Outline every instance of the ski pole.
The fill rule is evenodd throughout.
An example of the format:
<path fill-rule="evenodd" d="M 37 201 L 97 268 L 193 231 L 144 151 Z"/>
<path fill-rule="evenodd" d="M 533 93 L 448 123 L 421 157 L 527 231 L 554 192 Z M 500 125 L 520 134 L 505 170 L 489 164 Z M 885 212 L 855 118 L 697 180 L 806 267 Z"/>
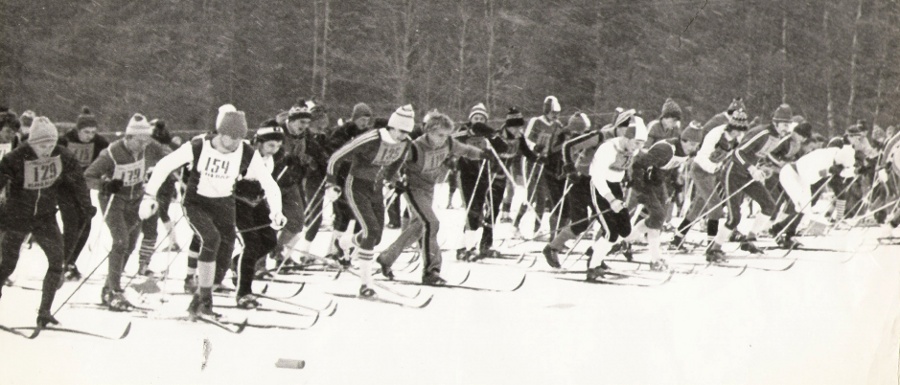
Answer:
<path fill-rule="evenodd" d="M 156 253 L 159 249 L 161 245 L 165 243 L 165 242 L 173 232 L 167 232 L 167 234 L 163 237 L 162 241 L 157 242 L 151 254 L 152 255 Z M 128 288 L 134 279 L 138 275 L 136 274 L 132 276 L 128 280 L 123 287 L 123 291 Z M 181 216 L 173 225 L 173 230 L 184 217 L 185 216 Z M 155 217 L 150 217 L 153 218 Z"/>
<path fill-rule="evenodd" d="M 683 227 L 683 235 L 679 243 L 675 248 L 679 250 L 686 240 L 686 233 L 695 222 L 691 222 L 686 226 L 677 228 L 676 231 L 677 233 L 682 234 L 682 229 Z M 711 194 L 706 199 L 704 204 L 699 211 L 703 212 L 709 204 L 711 200 L 714 195 L 719 193 L 722 183 L 717 181 Z M 687 216 L 692 212 L 689 208 L 685 214 Z M 703 216 L 699 216 L 693 219 L 703 218 Z"/>
<path fill-rule="evenodd" d="M 479 172 L 472 190 L 470 198 L 465 211 L 464 218 L 464 223 L 463 230 L 465 231 L 466 227 L 468 227 L 468 216 L 472 206 L 477 188 L 479 183 L 487 161 L 486 159 L 482 161 L 479 170 Z M 464 247 L 466 246 L 464 241 Z"/>
<path fill-rule="evenodd" d="M 773 238 L 776 239 L 785 233 L 792 224 L 799 219 L 805 209 L 811 204 L 813 200 L 812 198 L 818 195 L 828 184 L 833 178 L 835 174 L 831 174 L 827 179 L 815 192 L 811 197 L 797 212 Z M 788 203 L 792 205 L 792 200 L 788 193 Z"/>
<path fill-rule="evenodd" d="M 711 208 L 704 212 L 686 226 L 684 228 L 689 228 L 696 224 L 700 219 L 705 217 L 713 211 L 724 205 L 733 197 L 740 193 L 749 186 L 756 181 L 752 179 L 740 187 L 740 188 L 723 199 L 718 203 Z"/>

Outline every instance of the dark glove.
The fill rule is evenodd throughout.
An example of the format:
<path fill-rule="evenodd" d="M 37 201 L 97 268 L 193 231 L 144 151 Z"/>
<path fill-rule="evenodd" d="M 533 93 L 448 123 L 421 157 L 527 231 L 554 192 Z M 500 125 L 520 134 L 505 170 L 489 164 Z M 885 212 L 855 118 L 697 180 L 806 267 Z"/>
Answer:
<path fill-rule="evenodd" d="M 88 221 L 95 216 L 97 212 L 97 208 L 93 206 L 82 207 L 83 214 L 84 216 Z"/>
<path fill-rule="evenodd" d="M 490 161 L 494 159 L 494 157 L 492 153 L 489 149 L 485 149 L 483 150 L 482 150 L 480 159 L 483 160 Z"/>
<path fill-rule="evenodd" d="M 123 187 L 123 181 L 119 179 L 115 179 L 104 182 L 102 186 L 102 192 L 106 194 L 115 194 L 121 191 Z"/>
<path fill-rule="evenodd" d="M 536 144 L 533 149 L 533 151 L 536 155 L 540 156 L 540 154 L 544 152 L 545 146 L 542 144 Z"/>
<path fill-rule="evenodd" d="M 563 165 L 563 173 L 568 177 L 570 177 L 577 176 L 578 172 L 574 164 L 572 163 L 568 163 Z"/>
<path fill-rule="evenodd" d="M 394 189 L 394 190 L 397 194 L 401 194 L 407 192 L 408 190 L 408 185 L 406 182 L 402 181 L 395 181 L 390 184 L 390 187 Z"/>

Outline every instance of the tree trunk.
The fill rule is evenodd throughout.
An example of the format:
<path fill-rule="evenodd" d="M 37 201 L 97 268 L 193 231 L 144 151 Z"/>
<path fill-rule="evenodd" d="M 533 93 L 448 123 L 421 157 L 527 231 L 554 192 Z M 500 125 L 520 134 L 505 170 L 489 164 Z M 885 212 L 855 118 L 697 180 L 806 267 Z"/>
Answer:
<path fill-rule="evenodd" d="M 485 20 L 487 24 L 488 34 L 488 45 L 486 55 L 486 65 L 487 71 L 485 103 L 489 111 L 493 111 L 493 61 L 495 38 L 494 0 L 485 0 Z"/>
<path fill-rule="evenodd" d="M 463 87 L 466 70 L 466 63 L 465 63 L 467 43 L 467 35 L 468 23 L 471 17 L 465 6 L 465 0 L 460 0 L 458 4 L 458 9 L 460 17 L 460 33 L 458 39 L 459 44 L 458 51 L 458 62 L 456 84 L 456 93 L 455 102 L 458 113 L 462 114 L 464 112 L 463 99 Z"/>
<path fill-rule="evenodd" d="M 822 34 L 825 46 L 823 62 L 824 62 L 826 93 L 826 117 L 828 129 L 831 134 L 835 133 L 835 115 L 833 97 L 833 90 L 832 67 L 833 60 L 831 56 L 831 42 L 829 34 L 829 13 L 827 4 L 823 4 L 823 27 Z"/>
<path fill-rule="evenodd" d="M 854 118 L 853 113 L 856 94 L 856 77 L 858 49 L 858 37 L 862 12 L 863 0 L 859 0 L 855 22 L 851 48 L 850 85 L 850 90 L 847 108 L 847 116 L 848 122 L 853 122 Z"/>
<path fill-rule="evenodd" d="M 328 81 L 328 42 L 329 28 L 330 8 L 330 4 L 329 0 L 324 0 L 323 30 L 322 43 L 322 57 L 321 62 L 322 62 L 320 74 L 321 78 L 321 88 L 320 99 L 323 103 L 326 97 Z"/>
<path fill-rule="evenodd" d="M 782 23 L 781 40 L 782 46 L 781 50 L 782 56 L 782 68 L 781 91 L 781 103 L 787 103 L 787 70 L 789 66 L 787 55 L 787 28 L 788 22 L 786 6 L 782 6 Z"/>
<path fill-rule="evenodd" d="M 319 25 L 318 8 L 319 0 L 313 0 L 314 11 L 313 14 L 314 18 L 313 19 L 314 24 L 313 27 L 313 53 L 311 74 L 310 83 L 310 96 L 315 95 L 315 88 L 318 71 L 318 61 L 319 41 L 318 37 Z"/>

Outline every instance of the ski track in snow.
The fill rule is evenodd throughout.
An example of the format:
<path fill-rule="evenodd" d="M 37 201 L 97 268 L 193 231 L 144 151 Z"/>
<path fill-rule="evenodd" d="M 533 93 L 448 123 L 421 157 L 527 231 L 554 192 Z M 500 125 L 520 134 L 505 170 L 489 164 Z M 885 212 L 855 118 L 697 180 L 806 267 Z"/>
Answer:
<path fill-rule="evenodd" d="M 44 332 L 35 341 L 0 332 L 0 371 L 4 384 L 546 384 L 854 384 L 897 383 L 900 339 L 900 246 L 884 246 L 841 264 L 850 254 L 795 251 L 789 257 L 803 257 L 787 272 L 748 271 L 739 277 L 676 274 L 670 283 L 656 287 L 593 285 L 555 279 L 552 274 L 530 273 L 524 287 L 514 292 L 478 292 L 466 290 L 422 288 L 424 294 L 434 294 L 434 301 L 425 309 L 411 309 L 351 299 L 335 299 L 340 309 L 308 330 L 249 329 L 235 336 L 206 324 L 161 320 L 68 306 L 57 314 L 62 326 L 115 334 L 129 319 L 134 322 L 130 337 L 120 341 L 107 341 L 65 333 Z M 443 275 L 452 282 L 472 269 L 468 284 L 505 287 L 521 276 L 521 267 L 456 262 L 453 251 L 445 251 Z M 0 325 L 32 326 L 41 293 L 6 287 L 0 305 Z M 359 279 L 345 273 L 338 281 L 309 284 L 293 301 L 318 306 L 329 301 L 325 291 L 356 293 Z M 38 288 L 47 264 L 38 247 L 23 250 L 14 280 Z M 822 238 L 805 238 L 811 247 L 847 248 L 867 237 L 861 228 Z M 103 229 L 100 251 L 83 254 L 78 264 L 85 275 L 101 260 L 110 244 L 105 226 L 96 219 L 94 229 Z M 106 265 L 70 301 L 98 303 Z M 189 296 L 177 295 L 164 305 L 153 295 L 143 305 L 161 307 L 163 315 L 184 316 Z M 442 239 L 462 229 L 463 210 L 440 210 Z M 172 265 L 171 280 L 159 284 L 167 291 L 180 291 L 186 261 L 183 253 Z M 272 319 L 304 325 L 308 320 L 247 311 L 251 323 Z M 275 368 L 278 358 L 305 360 L 305 369 Z M 174 253 L 156 253 L 150 268 L 160 272 Z M 185 248 L 191 237 L 186 222 L 178 224 L 178 238 Z M 69 295 L 78 283 L 67 283 L 58 293 L 54 309 Z M 329 233 L 319 235 L 312 251 L 324 252 Z M 290 293 L 290 285 L 270 284 L 270 293 Z M 137 254 L 131 256 L 125 274 L 137 271 Z M 382 248 L 398 235 L 397 230 L 386 230 Z M 511 225 L 499 225 L 500 239 L 511 232 Z M 234 304 L 231 298 L 215 297 L 216 304 Z M 533 250 L 534 244 L 518 246 L 518 251 Z M 394 285 L 398 291 L 413 291 L 413 287 Z M 542 256 L 534 268 L 547 269 Z M 204 359 L 204 341 L 208 339 L 210 350 Z M 265 306 L 295 310 L 266 301 Z M 452 239 L 443 248 L 456 249 Z"/>

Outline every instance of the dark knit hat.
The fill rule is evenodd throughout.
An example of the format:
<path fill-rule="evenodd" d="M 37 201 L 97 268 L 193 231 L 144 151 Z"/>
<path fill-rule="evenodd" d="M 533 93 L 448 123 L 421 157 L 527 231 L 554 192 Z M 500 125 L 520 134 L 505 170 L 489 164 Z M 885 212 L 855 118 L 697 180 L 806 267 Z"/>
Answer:
<path fill-rule="evenodd" d="M 220 134 L 229 136 L 238 139 L 243 139 L 246 137 L 248 129 L 244 112 L 242 111 L 228 111 L 223 114 L 220 124 L 217 128 L 217 132 Z"/>
<path fill-rule="evenodd" d="M 727 111 L 729 114 L 732 113 L 737 110 L 745 110 L 746 108 L 742 99 L 743 98 L 737 97 L 739 98 L 733 98 L 732 102 L 728 105 Z"/>
<path fill-rule="evenodd" d="M 567 124 L 566 131 L 573 132 L 580 132 L 590 128 L 591 126 L 591 122 L 587 115 L 581 112 L 577 112 L 570 117 Z"/>
<path fill-rule="evenodd" d="M 373 114 L 371 108 L 367 104 L 363 103 L 357 103 L 353 108 L 350 119 L 352 122 L 361 117 L 372 117 Z"/>
<path fill-rule="evenodd" d="M 672 99 L 668 98 L 664 103 L 661 110 L 661 114 L 660 119 L 669 118 L 674 118 L 681 121 L 682 115 L 682 111 L 679 105 Z"/>
<path fill-rule="evenodd" d="M 806 139 L 810 138 L 812 134 L 812 127 L 810 123 L 808 122 L 802 122 L 794 128 L 793 132 L 798 134 L 802 137 Z"/>
<path fill-rule="evenodd" d="M 89 127 L 98 127 L 97 121 L 95 117 L 91 112 L 89 108 L 85 106 L 82 110 L 81 114 L 77 116 L 76 123 L 76 128 L 79 130 Z"/>
<path fill-rule="evenodd" d="M 694 122 L 691 122 L 682 132 L 680 137 L 681 141 L 697 143 L 701 143 L 704 137 L 702 128 Z"/>
<path fill-rule="evenodd" d="M 285 134 L 283 129 L 278 123 L 275 119 L 270 119 L 263 122 L 260 126 L 256 133 L 255 138 L 256 143 L 262 143 L 267 141 L 276 140 L 284 140 Z"/>
<path fill-rule="evenodd" d="M 151 137 L 158 142 L 164 144 L 169 144 L 172 138 L 166 127 L 166 122 L 162 119 L 152 119 L 149 123 L 152 127 L 152 132 Z"/>
<path fill-rule="evenodd" d="M 864 132 L 861 128 L 859 124 L 854 124 L 847 128 L 845 132 L 846 135 L 852 135 L 850 136 L 857 135 L 862 135 Z"/>
<path fill-rule="evenodd" d="M 18 131 L 20 129 L 21 125 L 20 121 L 15 112 L 10 111 L 5 107 L 0 107 L 0 128 L 8 126 L 14 131 Z"/>
<path fill-rule="evenodd" d="M 312 115 L 308 106 L 304 103 L 305 104 L 299 104 L 292 107 L 288 112 L 287 121 L 290 121 L 300 119 L 312 119 Z"/>
<path fill-rule="evenodd" d="M 517 107 L 510 107 L 507 113 L 506 118 L 505 125 L 508 127 L 520 127 L 525 126 L 525 122 L 522 114 Z"/>
<path fill-rule="evenodd" d="M 544 101 L 543 106 L 543 111 L 544 115 L 545 115 L 551 112 L 560 112 L 561 108 L 560 104 L 558 100 L 555 96 L 547 96 Z"/>
<path fill-rule="evenodd" d="M 382 128 L 386 128 L 388 124 L 388 119 L 380 117 L 375 119 L 373 122 L 373 128 L 376 129 Z"/>
<path fill-rule="evenodd" d="M 726 130 L 733 129 L 733 130 L 746 131 L 748 130 L 750 125 L 749 123 L 747 114 L 745 113 L 743 109 L 739 109 L 734 111 L 729 118 L 728 127 L 727 125 Z"/>
<path fill-rule="evenodd" d="M 781 104 L 774 112 L 772 120 L 775 122 L 791 122 L 793 115 L 792 108 L 787 104 Z"/>

